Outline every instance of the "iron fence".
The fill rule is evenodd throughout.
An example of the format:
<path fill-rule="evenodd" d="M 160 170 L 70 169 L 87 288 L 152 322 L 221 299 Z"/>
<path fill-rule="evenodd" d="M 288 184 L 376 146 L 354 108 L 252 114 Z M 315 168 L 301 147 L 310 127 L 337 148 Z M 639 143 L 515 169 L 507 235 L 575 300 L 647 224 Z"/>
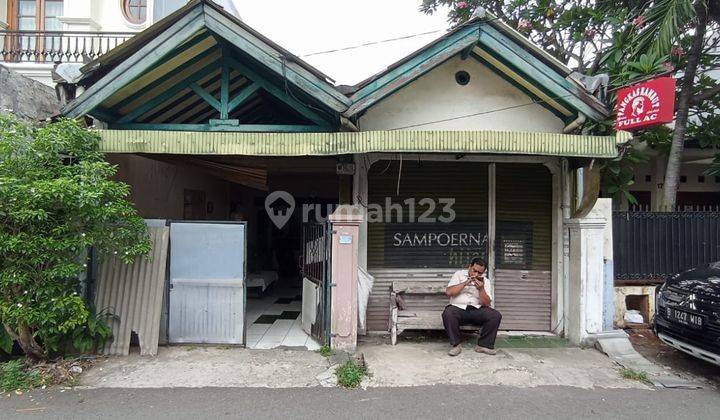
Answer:
<path fill-rule="evenodd" d="M 101 56 L 134 36 L 133 32 L 95 32 L 73 31 L 12 31 L 2 30 L 0 34 L 0 60 L 7 62 L 41 62 L 48 63 L 71 62 L 89 62 Z"/>
<path fill-rule="evenodd" d="M 613 214 L 614 273 L 616 281 L 641 281 L 650 283 L 663 281 L 666 277 L 701 264 L 720 260 L 720 211 L 686 211 L 664 212 L 636 211 L 618 211 Z"/>

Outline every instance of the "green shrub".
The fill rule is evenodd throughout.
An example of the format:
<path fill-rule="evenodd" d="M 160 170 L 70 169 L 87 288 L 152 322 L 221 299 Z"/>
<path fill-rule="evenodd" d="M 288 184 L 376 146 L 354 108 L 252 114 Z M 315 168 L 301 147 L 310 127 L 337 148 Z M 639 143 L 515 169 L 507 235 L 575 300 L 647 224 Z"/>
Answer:
<path fill-rule="evenodd" d="M 82 349 L 92 346 L 85 340 L 77 340 L 76 332 L 90 329 L 91 341 L 107 332 L 91 325 L 89 308 L 79 294 L 79 275 L 86 270 L 82 255 L 88 247 L 93 247 L 102 255 L 115 255 L 129 264 L 136 256 L 148 254 L 150 243 L 146 226 L 127 198 L 130 192 L 129 186 L 112 180 L 117 168 L 106 161 L 99 149 L 99 136 L 71 119 L 40 125 L 29 125 L 7 115 L 0 116 L 0 243 L 0 320 L 10 338 L 0 335 L 0 343 L 6 350 L 9 339 L 17 341 L 27 356 L 35 360 L 46 359 L 54 352 L 62 351 L 63 340 L 70 336 Z"/>
<path fill-rule="evenodd" d="M 356 388 L 361 382 L 367 373 L 366 367 L 359 364 L 353 360 L 349 360 L 337 368 L 335 372 L 340 385 L 347 388 Z"/>
<path fill-rule="evenodd" d="M 31 368 L 26 368 L 24 361 L 20 359 L 17 359 L 0 364 L 0 390 L 3 392 L 9 392 L 18 390 L 23 391 L 41 386 L 45 383 L 45 380 L 39 372 Z"/>

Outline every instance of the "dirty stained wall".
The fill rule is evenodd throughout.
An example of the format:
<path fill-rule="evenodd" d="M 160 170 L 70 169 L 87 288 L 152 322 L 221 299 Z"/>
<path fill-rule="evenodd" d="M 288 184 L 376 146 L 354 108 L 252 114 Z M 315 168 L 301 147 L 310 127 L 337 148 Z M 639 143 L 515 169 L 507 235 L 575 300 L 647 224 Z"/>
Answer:
<path fill-rule="evenodd" d="M 183 219 L 184 205 L 184 189 L 205 191 L 206 203 L 212 203 L 212 212 L 207 214 L 205 220 L 228 220 L 230 211 L 228 197 L 231 183 L 202 173 L 195 169 L 184 166 L 170 164 L 131 154 L 109 154 L 106 158 L 108 162 L 119 166 L 115 179 L 131 185 L 130 200 L 143 218 L 154 219 Z"/>
<path fill-rule="evenodd" d="M 511 107 L 516 107 L 507 110 L 448 121 L 409 127 L 408 130 L 475 130 L 561 132 L 564 126 L 563 121 L 543 106 L 536 104 L 518 107 L 534 102 L 532 98 L 475 59 L 456 56 L 371 107 L 360 119 L 359 125 L 362 130 L 382 130 L 393 129 L 450 118 Z M 471 78 L 467 85 L 459 85 L 455 79 L 455 73 L 462 70 L 467 71 Z"/>

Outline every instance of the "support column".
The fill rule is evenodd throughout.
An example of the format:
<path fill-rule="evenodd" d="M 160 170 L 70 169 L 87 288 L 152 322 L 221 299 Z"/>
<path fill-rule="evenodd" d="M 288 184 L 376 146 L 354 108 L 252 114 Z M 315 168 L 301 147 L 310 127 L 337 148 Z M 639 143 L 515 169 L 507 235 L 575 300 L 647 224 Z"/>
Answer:
<path fill-rule="evenodd" d="M 495 259 L 496 218 L 496 164 L 491 162 L 488 166 L 488 256 L 487 254 L 488 273 L 491 284 L 495 284 L 495 270 L 496 266 Z M 494 307 L 495 297 L 491 296 Z"/>
<path fill-rule="evenodd" d="M 612 206 L 612 199 L 608 198 L 599 198 L 596 203 L 593 211 L 597 211 L 606 221 L 603 236 L 603 257 L 604 265 L 603 328 L 604 331 L 612 331 L 614 327 L 613 324 L 615 311 L 614 274 L 613 229 Z"/>
<path fill-rule="evenodd" d="M 570 232 L 570 269 L 569 296 L 566 333 L 571 343 L 575 345 L 583 345 L 589 336 L 603 331 L 603 308 L 605 278 L 604 273 L 604 232 L 606 220 L 593 209 L 586 218 L 576 219 L 570 219 L 565 223 Z"/>
<path fill-rule="evenodd" d="M 563 212 L 563 174 L 562 165 L 560 160 L 555 159 L 544 163 L 552 175 L 552 251 L 551 255 L 552 267 L 552 292 L 551 303 L 552 307 L 551 322 L 552 331 L 557 334 L 562 334 L 564 328 L 565 294 L 564 267 L 563 263 L 564 259 L 564 248 L 565 230 L 563 224 L 564 217 Z"/>
<path fill-rule="evenodd" d="M 355 154 L 354 161 L 356 166 L 355 173 L 353 177 L 353 192 L 352 203 L 361 207 L 363 211 L 363 221 L 360 226 L 359 251 L 359 266 L 367 271 L 367 235 L 368 231 L 367 218 L 367 206 L 369 201 L 368 196 L 368 172 L 371 165 L 378 159 L 366 154 Z"/>
<path fill-rule="evenodd" d="M 330 343 L 332 349 L 354 352 L 357 342 L 358 298 L 358 260 L 359 228 L 363 220 L 363 211 L 361 206 L 340 205 L 329 218 L 332 229 L 331 280 L 333 286 L 331 290 L 331 325 L 330 329 L 331 337 Z"/>

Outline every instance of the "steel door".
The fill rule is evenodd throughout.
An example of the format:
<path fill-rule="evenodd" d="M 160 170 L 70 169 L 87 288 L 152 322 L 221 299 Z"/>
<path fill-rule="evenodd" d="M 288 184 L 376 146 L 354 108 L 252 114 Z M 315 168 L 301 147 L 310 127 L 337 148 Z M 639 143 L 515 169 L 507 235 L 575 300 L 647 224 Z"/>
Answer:
<path fill-rule="evenodd" d="M 331 273 L 331 231 L 329 222 L 324 223 L 303 223 L 303 260 L 302 271 L 303 277 L 316 284 L 318 296 L 314 322 L 311 326 L 311 335 L 322 344 L 329 345 L 330 341 L 330 335 Z"/>
<path fill-rule="evenodd" d="M 169 303 L 169 325 L 168 334 L 170 343 L 213 343 L 244 344 L 245 278 L 245 262 L 246 228 L 244 223 L 219 222 L 172 222 L 170 229 L 170 280 Z"/>

